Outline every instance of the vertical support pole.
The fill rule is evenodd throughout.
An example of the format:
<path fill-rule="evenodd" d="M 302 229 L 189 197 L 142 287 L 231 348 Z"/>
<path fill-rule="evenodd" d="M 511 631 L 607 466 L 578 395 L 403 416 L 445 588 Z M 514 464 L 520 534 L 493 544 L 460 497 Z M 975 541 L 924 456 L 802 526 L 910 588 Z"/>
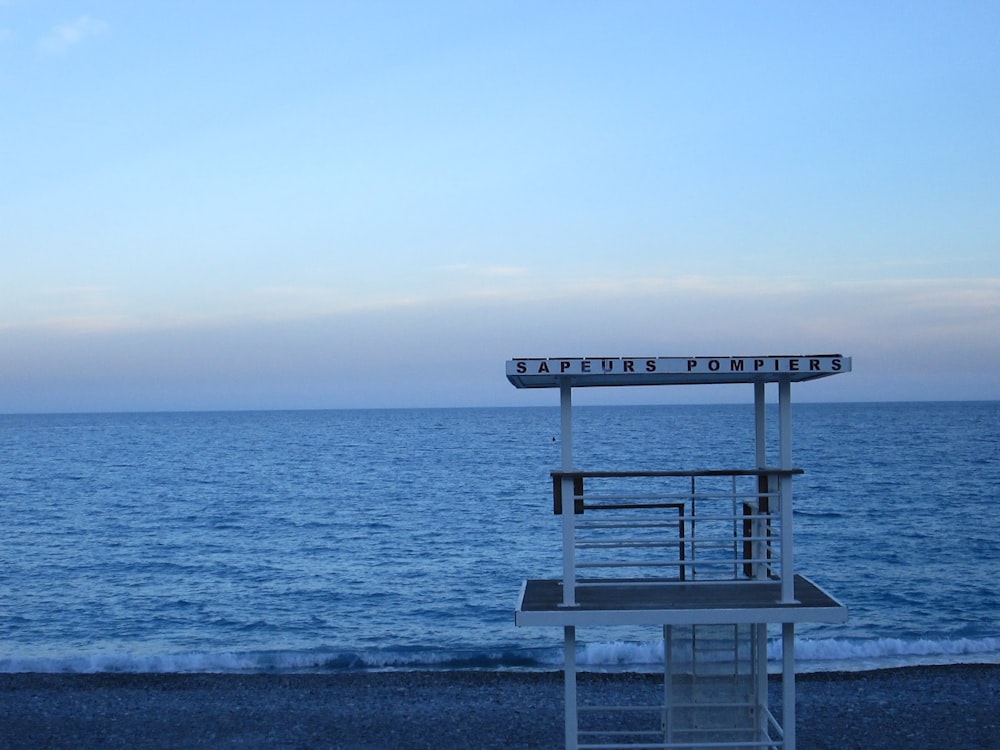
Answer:
<path fill-rule="evenodd" d="M 754 382 L 755 450 L 755 464 L 758 469 L 764 469 L 767 465 L 766 427 L 766 401 L 765 382 Z M 767 579 L 770 553 L 770 541 L 764 538 L 770 534 L 771 521 L 760 517 L 752 525 L 753 536 L 760 538 L 752 546 L 754 559 L 758 561 L 751 566 L 751 577 L 758 579 Z M 770 498 L 758 497 L 756 514 L 762 516 L 765 510 L 770 511 Z M 759 490 L 765 486 L 766 477 L 759 477 L 757 482 Z"/>
<path fill-rule="evenodd" d="M 561 428 L 561 453 L 562 471 L 571 470 L 573 466 L 572 388 L 568 380 L 563 379 L 560 384 L 560 406 Z"/>
<path fill-rule="evenodd" d="M 783 750 L 795 750 L 796 739 L 795 670 L 794 637 L 795 627 L 794 623 L 782 623 L 782 653 L 783 729 L 784 742 Z"/>
<path fill-rule="evenodd" d="M 784 750 L 795 750 L 796 738 L 795 670 L 795 644 L 794 640 L 795 626 L 793 622 L 784 622 L 782 626 L 782 673 Z M 781 525 L 781 548 L 782 560 L 781 571 L 782 601 L 794 602 L 794 560 L 792 542 L 793 521 L 791 476 L 784 476 L 780 478 Z M 791 432 L 791 382 L 783 379 L 779 384 L 779 421 L 780 467 L 784 469 L 792 469 Z"/>
<path fill-rule="evenodd" d="M 565 713 L 565 732 L 566 750 L 577 750 L 578 744 L 577 684 L 576 653 L 576 635 L 574 626 L 564 626 L 564 691 Z"/>
<path fill-rule="evenodd" d="M 752 649 L 754 689 L 754 703 L 756 734 L 755 740 L 763 742 L 768 730 L 768 719 L 767 715 L 768 697 L 767 646 L 767 623 L 756 623 L 751 626 L 751 635 L 754 645 Z"/>
<path fill-rule="evenodd" d="M 794 576 L 792 483 L 789 474 L 779 478 L 781 525 L 781 600 L 785 603 L 794 603 Z M 787 470 L 792 468 L 791 435 L 791 381 L 784 380 L 779 383 L 779 422 L 780 468 Z"/>
<path fill-rule="evenodd" d="M 779 421 L 780 443 L 780 467 L 786 469 L 792 468 L 791 435 L 791 382 L 787 380 L 781 380 L 778 385 L 779 395 Z"/>
<path fill-rule="evenodd" d="M 672 626 L 668 624 L 663 626 L 664 658 L 664 704 L 661 716 L 661 727 L 664 734 L 664 744 L 671 743 L 673 735 L 673 699 L 672 694 L 673 686 L 672 682 L 673 668 L 672 639 Z"/>
<path fill-rule="evenodd" d="M 564 684 L 565 742 L 567 750 L 578 750 L 578 738 L 576 635 L 575 626 L 564 626 Z M 574 482 L 568 478 L 562 478 L 563 502 L 563 561 L 564 565 L 563 592 L 563 606 L 575 606 L 575 515 Z M 569 379 L 562 379 L 560 383 L 561 455 L 562 471 L 573 470 L 572 389 Z"/>
<path fill-rule="evenodd" d="M 765 384 L 762 382 L 754 382 L 755 427 L 756 464 L 758 468 L 764 468 L 766 465 L 766 413 Z"/>
<path fill-rule="evenodd" d="M 563 507 L 562 518 L 563 546 L 563 606 L 568 607 L 576 606 L 575 597 L 575 516 L 574 481 L 570 478 L 564 476 L 561 480 L 562 486 Z M 572 390 L 568 379 L 563 379 L 560 384 L 561 444 L 561 470 L 572 471 L 573 465 Z"/>

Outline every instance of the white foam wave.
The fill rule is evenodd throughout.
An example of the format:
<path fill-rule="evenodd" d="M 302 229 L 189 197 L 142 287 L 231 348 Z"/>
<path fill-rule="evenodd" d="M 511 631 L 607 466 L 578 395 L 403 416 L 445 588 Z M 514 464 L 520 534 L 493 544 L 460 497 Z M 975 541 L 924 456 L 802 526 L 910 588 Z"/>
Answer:
<path fill-rule="evenodd" d="M 113 672 L 130 673 L 198 673 L 260 671 L 267 670 L 259 655 L 232 653 L 222 653 L 206 654 L 192 653 L 188 654 L 169 654 L 141 656 L 128 654 L 103 654 L 73 657 L 62 657 L 12 658 L 0 659 L 0 672 L 93 673 Z M 295 664 L 285 664 L 285 668 L 294 668 Z"/>
<path fill-rule="evenodd" d="M 427 670 L 450 669 L 500 670 L 515 669 L 559 669 L 562 665 L 562 650 L 555 647 L 547 648 L 458 652 L 415 650 L 356 652 L 346 651 L 270 651 L 170 654 L 154 655 L 110 654 L 64 657 L 0 658 L 0 672 L 91 673 L 206 673 L 319 672 L 363 670 Z M 967 663 L 1000 663 L 1000 636 L 971 639 L 912 639 L 890 638 L 862 639 L 796 639 L 796 665 L 799 672 L 851 671 L 902 666 Z M 663 640 L 643 641 L 611 641 L 580 644 L 576 659 L 582 669 L 596 670 L 659 671 L 663 664 Z M 781 667 L 782 649 L 780 638 L 768 642 L 769 668 L 774 671 Z M 675 648 L 674 659 L 680 669 L 691 658 L 682 648 Z M 712 657 L 699 655 L 700 661 Z"/>
<path fill-rule="evenodd" d="M 1000 638 L 988 637 L 976 639 L 919 639 L 911 640 L 896 638 L 857 639 L 796 639 L 796 669 L 801 672 L 828 671 L 857 671 L 869 669 L 934 664 L 975 663 L 1000 663 Z M 587 644 L 578 647 L 577 662 L 584 668 L 599 670 L 625 667 L 641 670 L 663 668 L 663 640 L 646 642 L 619 641 Z M 782 657 L 781 639 L 772 639 L 768 645 L 769 668 L 773 671 L 779 670 Z M 690 660 L 690 653 L 674 648 L 675 664 L 682 666 Z M 699 654 L 700 662 L 711 660 L 713 656 Z M 730 658 L 728 654 L 719 652 L 717 659 Z"/>
<path fill-rule="evenodd" d="M 804 667 L 803 671 L 826 671 L 836 669 L 867 669 L 881 667 L 978 662 L 985 663 L 1000 663 L 1000 637 L 950 639 L 911 639 L 889 638 L 865 639 L 796 639 L 795 648 L 796 661 Z M 782 645 L 780 639 L 769 642 L 768 657 L 770 661 L 779 661 L 782 657 Z"/>
<path fill-rule="evenodd" d="M 501 669 L 538 668 L 561 665 L 561 652 L 557 655 L 554 649 L 525 649 L 514 651 L 477 652 L 448 652 L 431 650 L 354 652 L 348 651 L 274 651 L 199 653 L 152 655 L 111 654 L 71 657 L 0 658 L 0 673 L 36 672 L 53 673 L 251 673 L 276 672 L 280 673 L 367 670 Z"/>

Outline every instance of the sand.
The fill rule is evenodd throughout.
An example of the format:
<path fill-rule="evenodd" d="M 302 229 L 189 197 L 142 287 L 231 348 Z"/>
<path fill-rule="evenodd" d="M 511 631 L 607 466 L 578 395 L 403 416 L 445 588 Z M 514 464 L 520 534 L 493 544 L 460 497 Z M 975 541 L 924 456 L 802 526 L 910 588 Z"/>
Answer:
<path fill-rule="evenodd" d="M 124 674 L 0 674 L 0 748 L 40 750 L 47 748 L 229 748 L 462 749 L 558 748 L 563 746 L 562 680 L 560 672 L 411 672 L 292 675 Z M 969 665 L 798 676 L 799 748 L 894 748 L 1000 748 L 1000 666 Z M 587 676 L 622 694 L 647 686 L 654 677 L 639 675 L 609 676 Z M 780 710 L 780 683 L 771 684 L 774 712 Z"/>

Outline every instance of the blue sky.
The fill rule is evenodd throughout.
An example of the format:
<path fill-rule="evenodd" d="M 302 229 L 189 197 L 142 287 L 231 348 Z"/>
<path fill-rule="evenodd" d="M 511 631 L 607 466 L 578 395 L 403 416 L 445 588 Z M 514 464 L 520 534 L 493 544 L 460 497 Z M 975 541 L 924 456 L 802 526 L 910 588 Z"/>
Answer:
<path fill-rule="evenodd" d="M 799 387 L 801 400 L 1000 399 L 1000 3 L 865 2 L 101 2 L 0 0 L 0 412 L 502 405 L 554 403 L 553 394 L 517 392 L 504 380 L 504 361 L 515 356 L 666 356 L 841 352 L 854 357 L 854 373 Z M 587 394 L 591 400 L 704 401 L 743 399 L 743 392 L 660 388 L 655 393 Z"/>

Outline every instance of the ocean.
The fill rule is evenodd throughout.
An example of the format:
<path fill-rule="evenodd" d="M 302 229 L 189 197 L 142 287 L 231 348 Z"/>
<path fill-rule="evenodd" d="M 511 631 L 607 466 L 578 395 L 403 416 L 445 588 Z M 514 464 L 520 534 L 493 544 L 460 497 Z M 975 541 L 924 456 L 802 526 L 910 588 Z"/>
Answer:
<path fill-rule="evenodd" d="M 559 576 L 561 560 L 559 518 L 553 515 L 549 471 L 559 466 L 559 411 L 555 406 L 518 408 L 46 415 L 0 415 L 0 671 L 309 672 L 400 669 L 553 669 L 561 666 L 561 630 L 514 627 L 513 608 L 523 578 Z M 1000 402 L 793 404 L 793 463 L 806 471 L 795 484 L 796 567 L 846 604 L 851 614 L 847 624 L 799 626 L 796 649 L 800 671 L 851 670 L 918 664 L 1000 661 L 1000 510 Z M 751 468 L 754 464 L 752 405 L 579 406 L 575 409 L 577 469 Z M 610 629 L 581 640 L 579 660 L 584 668 L 658 669 L 660 641 L 654 631 Z M 780 639 L 774 638 L 769 658 L 780 660 Z"/>

